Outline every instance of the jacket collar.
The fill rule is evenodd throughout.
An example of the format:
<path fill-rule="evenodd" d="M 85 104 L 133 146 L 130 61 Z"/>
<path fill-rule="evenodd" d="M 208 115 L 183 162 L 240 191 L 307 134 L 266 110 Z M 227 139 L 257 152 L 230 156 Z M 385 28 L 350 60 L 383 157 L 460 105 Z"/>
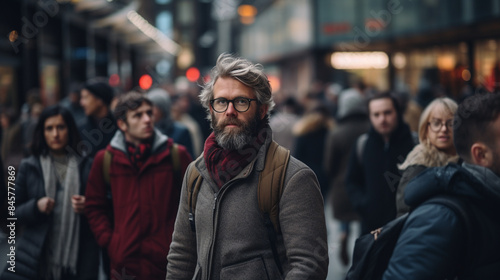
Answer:
<path fill-rule="evenodd" d="M 494 193 L 496 193 L 496 197 L 500 197 L 500 178 L 493 172 L 490 169 L 480 166 L 463 162 L 462 167 L 468 171 L 488 189 Z"/>
<path fill-rule="evenodd" d="M 500 189 L 498 181 L 498 177 L 494 174 L 488 175 L 490 171 L 477 166 L 468 165 L 468 168 L 455 164 L 451 163 L 445 166 L 428 168 L 409 182 L 405 190 L 405 201 L 409 206 L 414 207 L 420 204 L 433 196 L 440 194 L 450 194 L 460 196 L 466 196 L 470 198 L 485 202 L 486 200 L 491 202 L 490 204 L 499 206 L 497 202 L 500 198 Z M 490 178 L 485 181 L 474 176 L 484 177 Z M 478 176 L 477 173 L 483 173 Z"/>
<path fill-rule="evenodd" d="M 391 134 L 389 140 L 389 145 L 392 145 L 392 143 L 397 143 L 401 141 L 401 139 L 405 139 L 407 137 L 411 138 L 412 136 L 409 127 L 402 119 L 398 118 L 398 124 L 394 131 Z M 376 131 L 372 124 L 368 133 L 374 137 L 376 140 L 377 138 L 379 142 L 384 143 L 384 139 L 380 133 Z"/>
<path fill-rule="evenodd" d="M 110 143 L 110 146 L 125 153 L 127 153 L 124 134 L 121 130 L 117 130 Z M 167 142 L 168 138 L 169 137 L 163 134 L 156 128 L 154 130 L 154 138 L 152 147 L 151 152 L 153 155 L 157 150 L 157 149 Z"/>

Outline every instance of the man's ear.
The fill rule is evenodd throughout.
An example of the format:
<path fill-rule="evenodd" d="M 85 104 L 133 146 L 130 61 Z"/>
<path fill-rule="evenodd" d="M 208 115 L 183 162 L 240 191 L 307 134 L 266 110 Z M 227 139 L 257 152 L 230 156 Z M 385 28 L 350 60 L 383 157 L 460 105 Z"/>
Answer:
<path fill-rule="evenodd" d="M 493 164 L 493 151 L 486 145 L 483 143 L 479 142 L 473 144 L 470 151 L 471 153 L 471 158 L 474 164 L 485 167 L 490 168 Z"/>
<path fill-rule="evenodd" d="M 262 105 L 261 107 L 260 105 L 260 110 L 259 115 L 260 113 L 260 118 L 261 120 L 264 119 L 264 118 L 266 115 L 268 111 L 268 107 L 269 109 L 268 105 Z"/>
<path fill-rule="evenodd" d="M 126 122 L 123 120 L 119 118 L 117 120 L 117 124 L 119 129 L 124 132 L 125 131 L 126 131 L 128 127 Z"/>

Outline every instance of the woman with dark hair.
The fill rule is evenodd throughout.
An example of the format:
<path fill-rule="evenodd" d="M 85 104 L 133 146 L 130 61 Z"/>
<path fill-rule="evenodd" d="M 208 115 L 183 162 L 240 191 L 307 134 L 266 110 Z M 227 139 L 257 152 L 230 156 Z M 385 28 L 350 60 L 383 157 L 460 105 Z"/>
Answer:
<path fill-rule="evenodd" d="M 91 164 L 88 159 L 81 157 L 77 152 L 77 145 L 80 140 L 78 131 L 74 119 L 68 110 L 59 106 L 53 106 L 45 109 L 41 114 L 34 131 L 34 136 L 32 144 L 32 156 L 22 161 L 16 176 L 16 187 L 15 191 L 16 203 L 15 215 L 20 225 L 24 226 L 24 231 L 17 244 L 15 273 L 8 271 L 9 264 L 1 279 L 97 279 L 98 265 L 98 247 L 83 214 L 85 202 L 84 196 L 87 179 Z"/>

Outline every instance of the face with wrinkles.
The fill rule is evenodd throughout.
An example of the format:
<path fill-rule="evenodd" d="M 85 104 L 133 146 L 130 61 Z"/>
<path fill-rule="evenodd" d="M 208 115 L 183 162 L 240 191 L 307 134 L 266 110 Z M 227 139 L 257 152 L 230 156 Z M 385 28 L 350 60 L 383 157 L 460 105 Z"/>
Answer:
<path fill-rule="evenodd" d="M 251 101 L 248 110 L 244 112 L 238 111 L 234 108 L 234 103 L 229 102 L 225 111 L 220 113 L 215 111 L 210 106 L 210 110 L 212 117 L 212 125 L 217 143 L 223 148 L 231 150 L 240 149 L 245 145 L 250 143 L 252 137 L 255 133 L 260 122 L 265 116 L 267 112 L 267 106 L 258 105 L 257 101 Z M 213 99 L 222 98 L 229 100 L 233 100 L 238 97 L 242 97 L 252 99 L 256 99 L 256 95 L 252 89 L 235 79 L 226 77 L 221 77 L 214 83 L 214 95 Z"/>

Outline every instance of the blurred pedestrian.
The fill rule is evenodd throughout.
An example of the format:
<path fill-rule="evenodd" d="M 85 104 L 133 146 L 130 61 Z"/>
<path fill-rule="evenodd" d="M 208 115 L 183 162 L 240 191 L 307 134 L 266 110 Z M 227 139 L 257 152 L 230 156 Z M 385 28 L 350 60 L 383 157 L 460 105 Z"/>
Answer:
<path fill-rule="evenodd" d="M 293 155 L 312 169 L 315 173 L 319 182 L 322 195 L 324 200 L 326 197 L 326 193 L 328 189 L 328 181 L 323 167 L 324 151 L 325 143 L 328 133 L 335 127 L 334 122 L 328 109 L 325 105 L 319 105 L 311 111 L 305 114 L 302 118 L 297 121 L 292 130 L 295 140 Z"/>
<path fill-rule="evenodd" d="M 12 166 L 17 169 L 24 155 L 23 144 L 24 141 L 22 128 L 16 110 L 9 108 L 2 108 L 0 111 L 0 124 L 2 133 L 1 144 L 1 153 L 4 166 Z"/>
<path fill-rule="evenodd" d="M 41 103 L 36 102 L 31 105 L 29 112 L 29 117 L 20 123 L 22 132 L 23 133 L 22 137 L 23 147 L 23 152 L 26 156 L 30 154 L 31 143 L 33 139 L 34 130 L 38 122 L 39 117 L 44 108 Z"/>
<path fill-rule="evenodd" d="M 105 79 L 100 78 L 98 79 L 89 80 L 83 87 L 81 91 L 81 96 L 80 103 L 87 117 L 79 126 L 79 130 L 82 138 L 82 147 L 85 147 L 85 153 L 92 157 L 100 150 L 104 149 L 109 143 L 117 130 L 117 126 L 115 120 L 109 107 L 114 97 L 113 87 L 112 89 Z"/>
<path fill-rule="evenodd" d="M 365 234 L 384 225 L 396 217 L 396 206 L 395 199 L 396 189 L 399 183 L 399 174 L 396 163 L 403 161 L 414 146 L 414 141 L 409 128 L 403 121 L 400 106 L 396 98 L 391 93 L 381 93 L 370 98 L 368 102 L 368 109 L 371 127 L 368 133 L 360 136 L 353 145 L 348 165 L 346 177 L 346 187 L 351 202 L 361 219 L 361 234 Z"/>
<path fill-rule="evenodd" d="M 66 108 L 70 111 L 74 118 L 77 125 L 79 125 L 83 122 L 84 122 L 86 116 L 83 108 L 81 104 L 80 103 L 81 95 L 80 90 L 81 92 L 81 86 L 74 84 L 73 84 L 67 96 L 60 101 L 60 105 Z"/>
<path fill-rule="evenodd" d="M 191 104 L 190 99 L 188 95 L 183 93 L 184 94 L 179 94 L 174 98 L 173 105 L 171 113 L 174 120 L 182 124 L 187 127 L 190 133 L 193 146 L 194 155 L 195 158 L 199 156 L 202 152 L 204 138 L 199 125 L 197 121 L 192 117 L 188 113 L 190 109 Z"/>
<path fill-rule="evenodd" d="M 193 156 L 194 158 L 192 141 L 190 133 L 188 129 L 182 124 L 176 121 L 174 121 L 171 115 L 171 99 L 168 93 L 164 90 L 160 88 L 155 88 L 148 92 L 147 97 L 153 104 L 154 125 L 160 132 L 169 137 L 173 138 L 174 142 L 183 145 L 187 149 L 192 158 Z"/>
<path fill-rule="evenodd" d="M 345 179 L 348 163 L 350 153 L 355 142 L 358 137 L 369 130 L 370 126 L 366 109 L 365 98 L 356 92 L 349 92 L 340 96 L 338 101 L 337 120 L 337 125 L 329 134 L 325 143 L 323 167 L 328 180 L 330 193 L 328 196 L 332 203 L 333 211 L 333 217 L 340 222 L 340 259 L 345 266 L 349 263 L 349 259 L 347 247 L 351 222 L 359 219 L 351 204 L 346 190 Z"/>
<path fill-rule="evenodd" d="M 185 147 L 176 144 L 170 139 L 154 128 L 153 104 L 145 95 L 135 92 L 131 92 L 120 96 L 114 112 L 119 129 L 106 149 L 97 153 L 89 176 L 86 194 L 86 215 L 99 245 L 107 250 L 110 258 L 110 273 L 113 278 L 132 279 L 165 279 L 166 269 L 165 259 L 169 249 L 179 202 L 179 198 L 183 175 L 191 159 Z"/>
<path fill-rule="evenodd" d="M 32 156 L 23 160 L 16 175 L 15 193 L 16 203 L 16 217 L 19 224 L 25 226 L 22 235 L 16 242 L 16 272 L 11 272 L 6 270 L 1 278 L 6 280 L 11 279 L 85 279 L 92 280 L 97 278 L 98 266 L 98 248 L 83 212 L 85 205 L 85 190 L 87 177 L 90 166 L 89 160 L 74 152 L 80 139 L 76 125 L 69 111 L 59 106 L 52 106 L 45 109 L 41 114 L 35 130 L 32 145 Z"/>
<path fill-rule="evenodd" d="M 269 124 L 273 132 L 273 140 L 282 146 L 290 150 L 293 155 L 295 148 L 295 137 L 293 134 L 292 129 L 299 119 L 298 110 L 299 112 L 299 105 L 294 97 L 287 97 L 283 103 L 280 107 L 278 112 L 270 116 Z"/>
<path fill-rule="evenodd" d="M 430 167 L 443 166 L 451 162 L 457 163 L 459 159 L 453 143 L 453 118 L 458 106 L 455 101 L 448 98 L 438 98 L 429 104 L 422 113 L 419 124 L 419 138 L 420 144 L 414 147 L 405 160 L 398 168 L 403 172 L 397 191 L 396 197 L 397 215 L 398 217 L 406 213 L 410 210 L 404 201 L 404 194 L 407 183 L 419 174 L 424 170 Z"/>
<path fill-rule="evenodd" d="M 443 167 L 428 168 L 406 186 L 405 199 L 409 206 L 416 209 L 409 214 L 401 232 L 387 268 L 383 276 L 383 280 L 418 279 L 498 279 L 500 272 L 500 223 L 497 215 L 500 211 L 500 94 L 487 93 L 489 94 L 477 94 L 464 100 L 459 106 L 454 118 L 453 126 L 454 142 L 457 153 L 465 161 L 460 165 L 451 163 Z M 438 195 L 452 196 L 456 201 L 461 203 L 464 214 L 460 214 L 444 204 L 432 203 L 421 204 Z M 468 216 L 469 221 L 465 222 L 463 215 Z"/>

